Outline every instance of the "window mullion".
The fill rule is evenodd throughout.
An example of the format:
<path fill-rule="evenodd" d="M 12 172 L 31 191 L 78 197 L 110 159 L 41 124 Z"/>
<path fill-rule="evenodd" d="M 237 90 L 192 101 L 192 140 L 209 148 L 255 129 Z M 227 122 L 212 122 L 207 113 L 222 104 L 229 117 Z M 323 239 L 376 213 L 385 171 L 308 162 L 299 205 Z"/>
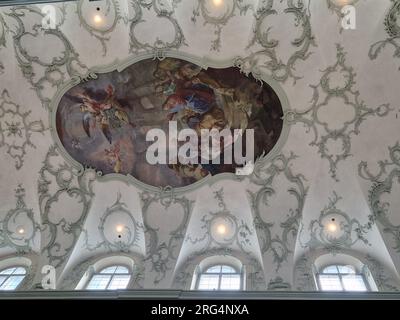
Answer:
<path fill-rule="evenodd" d="M 107 284 L 106 289 L 107 291 L 108 289 L 108 288 L 114 276 L 114 274 L 109 274 L 110 277 Z"/>
<path fill-rule="evenodd" d="M 338 274 L 339 279 L 342 287 L 342 291 L 346 291 L 343 281 L 342 276 L 342 274 Z"/>
<path fill-rule="evenodd" d="M 0 283 L 0 288 L 5 282 L 6 284 L 7 279 L 8 281 L 9 276 L 6 275 L 5 280 L 4 278 L 3 282 Z"/>

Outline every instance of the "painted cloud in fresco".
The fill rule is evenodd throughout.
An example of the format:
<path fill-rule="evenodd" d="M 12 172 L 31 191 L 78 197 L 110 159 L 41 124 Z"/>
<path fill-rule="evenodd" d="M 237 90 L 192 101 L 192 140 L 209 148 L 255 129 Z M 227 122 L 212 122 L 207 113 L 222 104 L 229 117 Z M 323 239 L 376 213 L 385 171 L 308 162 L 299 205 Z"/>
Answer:
<path fill-rule="evenodd" d="M 82 83 L 66 92 L 59 104 L 56 117 L 58 135 L 64 147 L 72 157 L 83 165 L 93 167 L 105 174 L 112 173 L 129 174 L 148 185 L 181 187 L 191 184 L 210 174 L 214 175 L 225 172 L 235 172 L 236 164 L 209 165 L 205 164 L 193 165 L 150 165 L 146 160 L 146 150 L 153 142 L 146 142 L 146 133 L 153 128 L 159 128 L 168 132 L 168 124 L 170 120 L 178 121 L 178 129 L 191 128 L 198 132 L 202 129 L 254 129 L 255 137 L 255 157 L 270 151 L 277 142 L 282 130 L 282 119 L 283 113 L 280 101 L 272 88 L 265 84 L 262 86 L 253 79 L 244 75 L 236 68 L 215 69 L 211 68 L 205 70 L 191 63 L 178 59 L 168 58 L 162 61 L 147 59 L 132 65 L 121 72 L 116 71 L 99 75 L 97 79 Z"/>

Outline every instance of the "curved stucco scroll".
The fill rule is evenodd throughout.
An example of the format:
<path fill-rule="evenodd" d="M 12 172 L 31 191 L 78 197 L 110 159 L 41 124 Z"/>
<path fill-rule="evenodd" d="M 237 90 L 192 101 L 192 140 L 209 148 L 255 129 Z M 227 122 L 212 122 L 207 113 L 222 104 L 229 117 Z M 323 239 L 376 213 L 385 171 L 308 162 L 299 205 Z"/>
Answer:
<path fill-rule="evenodd" d="M 48 29 L 43 27 L 42 23 L 45 15 L 38 6 L 17 6 L 11 8 L 7 16 L 15 19 L 14 28 L 9 30 L 13 32 L 13 43 L 15 51 L 15 57 L 24 76 L 35 91 L 43 106 L 47 109 L 55 92 L 62 87 L 65 80 L 72 77 L 86 72 L 87 68 L 81 61 L 78 54 L 71 43 L 60 29 L 60 25 L 56 25 L 55 28 Z M 42 50 L 43 47 L 56 46 L 62 49 L 49 55 L 47 50 Z M 30 18 L 35 23 L 27 24 Z M 63 19 L 58 23 L 63 23 Z"/>
<path fill-rule="evenodd" d="M 375 60 L 387 46 L 393 47 L 394 51 L 393 57 L 399 58 L 400 44 L 400 27 L 399 23 L 400 5 L 400 0 L 391 0 L 392 4 L 385 18 L 384 23 L 384 27 L 387 34 L 387 38 L 379 41 L 371 45 L 369 52 L 369 57 L 371 60 Z"/>

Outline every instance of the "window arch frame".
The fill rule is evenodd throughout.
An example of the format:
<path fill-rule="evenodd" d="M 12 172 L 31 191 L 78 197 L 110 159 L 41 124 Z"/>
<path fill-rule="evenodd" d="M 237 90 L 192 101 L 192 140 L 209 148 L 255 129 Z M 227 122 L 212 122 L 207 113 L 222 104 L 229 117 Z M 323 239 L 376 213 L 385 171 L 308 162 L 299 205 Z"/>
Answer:
<path fill-rule="evenodd" d="M 347 253 L 337 253 L 333 255 L 332 253 L 325 253 L 315 256 L 313 264 L 311 265 L 312 273 L 314 280 L 315 289 L 319 291 L 330 292 L 378 292 L 379 289 L 373 275 L 370 270 L 367 263 L 362 260 L 362 257 L 346 252 Z M 342 289 L 343 290 L 323 290 L 322 287 L 319 276 L 323 275 L 323 271 L 330 266 L 346 266 L 350 267 L 354 270 L 354 274 L 362 277 L 363 282 L 366 289 L 365 291 L 350 290 L 346 290 L 343 282 L 339 279 Z M 335 275 L 339 276 L 338 274 Z"/>
<path fill-rule="evenodd" d="M 209 289 L 212 291 L 240 291 L 244 290 L 243 287 L 244 285 L 242 267 L 240 270 L 236 267 L 228 263 L 216 263 L 218 264 L 209 265 L 205 268 L 201 268 L 204 270 L 199 270 L 198 275 L 196 281 L 195 289 L 198 290 L 207 290 L 205 289 L 200 289 L 199 287 L 202 276 L 207 275 L 218 275 L 218 288 L 216 289 Z M 240 284 L 239 289 L 221 289 L 221 285 L 222 279 L 224 276 L 228 276 L 231 275 L 239 276 Z M 210 268 L 220 267 L 220 271 L 218 272 L 207 272 Z M 223 272 L 223 267 L 227 267 L 231 268 L 236 272 Z"/>
<path fill-rule="evenodd" d="M 116 265 L 120 265 L 127 268 L 131 277 L 128 284 L 126 289 L 130 289 L 132 285 L 136 283 L 137 279 L 136 273 L 139 267 L 137 263 L 141 263 L 141 258 L 137 256 L 119 255 L 112 254 L 99 257 L 93 257 L 87 260 L 82 262 L 73 268 L 77 268 L 77 275 L 74 279 L 80 279 L 75 282 L 74 286 L 69 289 L 74 290 L 80 290 L 85 291 L 88 284 L 92 278 L 93 275 L 108 267 Z M 65 279 L 63 283 L 66 283 Z"/>
<path fill-rule="evenodd" d="M 19 289 L 25 281 L 28 274 L 28 270 L 27 266 L 23 265 L 5 265 L 7 266 L 3 266 L 0 270 L 0 273 L 10 269 L 16 269 L 10 274 L 0 274 L 0 278 L 1 277 L 5 276 L 6 278 L 0 284 L 0 291 L 15 291 Z M 1 288 L 10 278 L 19 277 L 17 276 L 22 276 L 22 278 L 18 283 L 13 289 L 5 289 Z M 20 268 L 24 269 L 24 273 L 18 274 L 14 274 L 15 271 L 19 269 Z"/>
<path fill-rule="evenodd" d="M 317 273 L 317 286 L 320 291 L 329 292 L 329 291 L 334 292 L 370 292 L 371 288 L 369 283 L 366 278 L 364 272 L 358 270 L 355 266 L 351 265 L 347 265 L 342 263 L 333 263 L 325 266 Z M 325 290 L 322 288 L 321 277 L 322 275 L 331 276 L 336 276 L 339 280 L 342 290 Z M 361 278 L 364 286 L 365 286 L 365 290 L 346 290 L 346 289 L 343 277 L 353 275 Z M 345 273 L 340 271 L 339 267 L 348 267 L 351 266 L 355 273 Z M 333 273 L 325 273 L 324 270 L 330 267 L 336 267 L 337 272 Z"/>
<path fill-rule="evenodd" d="M 192 269 L 193 275 L 190 287 L 187 289 L 196 291 L 199 290 L 206 290 L 204 289 L 199 289 L 199 282 L 202 274 L 204 274 L 209 268 L 217 266 L 226 266 L 230 267 L 235 270 L 235 273 L 229 273 L 232 274 L 240 274 L 240 289 L 210 289 L 210 291 L 242 291 L 246 290 L 246 267 L 239 258 L 229 255 L 219 254 L 221 255 L 213 255 L 203 256 L 196 266 Z"/>
<path fill-rule="evenodd" d="M 83 289 L 86 290 L 91 291 L 104 290 L 108 291 L 117 290 L 126 290 L 129 286 L 132 279 L 133 273 L 132 269 L 127 265 L 119 262 L 115 263 L 113 263 L 101 266 L 98 270 L 94 270 L 88 278 L 85 284 Z M 110 276 L 105 287 L 103 288 L 89 288 L 89 286 L 93 280 L 92 279 L 97 276 Z M 115 276 L 124 276 L 128 275 L 129 279 L 125 287 L 126 288 L 109 288 Z M 115 272 L 121 267 L 125 268 L 128 272 L 126 273 L 121 273 Z M 108 273 L 102 272 L 105 270 L 114 267 L 115 267 L 115 270 L 111 273 L 112 272 Z"/>

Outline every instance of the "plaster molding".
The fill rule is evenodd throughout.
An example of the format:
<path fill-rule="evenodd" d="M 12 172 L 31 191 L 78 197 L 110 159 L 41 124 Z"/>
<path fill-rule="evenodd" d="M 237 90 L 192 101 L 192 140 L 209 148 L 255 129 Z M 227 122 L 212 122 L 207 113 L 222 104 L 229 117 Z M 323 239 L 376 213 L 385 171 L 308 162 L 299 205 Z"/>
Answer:
<path fill-rule="evenodd" d="M 146 257 L 145 261 L 149 261 L 151 268 L 151 272 L 155 272 L 154 280 L 153 281 L 154 285 L 158 285 L 161 281 L 165 279 L 167 272 L 171 271 L 174 265 L 180 251 L 193 207 L 193 202 L 185 197 L 179 197 L 174 194 L 174 190 L 171 188 L 165 188 L 157 193 L 151 193 L 147 191 L 143 191 L 140 195 L 142 205 L 143 223 L 145 228 L 146 244 Z M 152 226 L 148 219 L 148 211 L 151 204 L 158 204 L 167 209 L 172 205 L 177 205 L 181 207 L 183 214 L 182 220 L 177 224 L 175 229 L 168 234 L 160 238 L 157 227 Z"/>
<path fill-rule="evenodd" d="M 15 167 L 18 171 L 23 167 L 28 147 L 35 149 L 36 147 L 31 138 L 31 137 L 37 133 L 43 134 L 47 130 L 41 120 L 31 120 L 32 110 L 26 111 L 21 110 L 21 106 L 12 101 L 8 91 L 4 89 L 0 97 L 0 148 L 3 147 L 6 149 L 6 153 L 15 161 Z"/>
<path fill-rule="evenodd" d="M 379 171 L 376 173 L 371 173 L 367 162 L 364 161 L 359 164 L 358 168 L 359 176 L 365 180 L 369 181 L 371 184 L 369 191 L 368 200 L 372 213 L 369 218 L 373 222 L 377 222 L 382 228 L 383 235 L 389 236 L 393 242 L 392 243 L 392 247 L 396 253 L 400 253 L 400 225 L 396 224 L 391 221 L 390 210 L 390 204 L 381 200 L 383 194 L 391 194 L 393 185 L 396 181 L 400 179 L 400 145 L 398 142 L 393 146 L 389 148 L 389 160 L 382 160 L 378 162 Z"/>
<path fill-rule="evenodd" d="M 398 59 L 400 48 L 400 26 L 398 22 L 398 17 L 400 13 L 400 0 L 391 0 L 392 4 L 385 18 L 384 23 L 384 27 L 386 32 L 388 36 L 386 39 L 378 41 L 371 45 L 369 52 L 369 58 L 372 60 L 376 60 L 381 53 L 386 47 L 390 45 L 394 49 L 394 53 L 393 57 Z"/>
<path fill-rule="evenodd" d="M 260 245 L 262 255 L 270 253 L 273 255 L 273 262 L 276 267 L 276 272 L 280 269 L 283 263 L 287 262 L 290 254 L 294 250 L 289 243 L 289 235 L 293 235 L 296 237 L 301 219 L 304 203 L 308 188 L 304 184 L 304 177 L 300 174 L 294 174 L 291 168 L 291 164 L 296 157 L 293 153 L 287 157 L 283 154 L 278 156 L 270 163 L 263 161 L 256 162 L 253 174 L 250 177 L 250 181 L 254 183 L 258 188 L 256 192 L 248 190 L 248 194 L 252 205 L 255 226 Z M 285 221 L 279 224 L 281 228 L 279 236 L 272 231 L 274 223 L 265 221 L 259 206 L 262 204 L 268 206 L 270 198 L 277 192 L 272 185 L 278 176 L 282 176 L 291 184 L 287 191 L 289 195 L 293 196 L 296 201 L 297 205 L 288 212 Z"/>
<path fill-rule="evenodd" d="M 316 45 L 311 26 L 310 16 L 304 0 L 295 1 L 291 0 L 286 0 L 286 8 L 281 12 L 275 9 L 273 0 L 260 1 L 259 6 L 255 14 L 255 25 L 253 33 L 254 35 L 247 48 L 252 48 L 256 43 L 262 48 L 252 53 L 244 60 L 242 64 L 255 65 L 259 73 L 262 70 L 269 75 L 275 80 L 281 82 L 285 82 L 289 79 L 293 79 L 293 84 L 297 84 L 295 82 L 303 77 L 294 74 L 295 66 L 299 61 L 308 59 L 311 55 L 310 48 Z M 297 38 L 290 42 L 292 50 L 288 59 L 282 59 L 276 50 L 279 45 L 279 40 L 274 39 L 270 39 L 270 29 L 263 30 L 263 23 L 269 16 L 278 14 L 287 15 L 294 15 L 295 19 L 295 27 L 300 30 L 301 35 Z M 263 64 L 259 63 L 264 59 L 266 60 Z"/>
<path fill-rule="evenodd" d="M 347 65 L 346 58 L 346 54 L 343 47 L 337 43 L 337 61 L 332 65 L 322 71 L 322 76 L 318 84 L 309 86 L 313 89 L 313 94 L 310 106 L 303 110 L 292 110 L 285 113 L 284 117 L 287 122 L 293 125 L 301 122 L 307 129 L 307 133 L 311 132 L 315 136 L 310 145 L 318 148 L 318 152 L 322 159 L 329 161 L 331 177 L 336 181 L 340 181 L 337 175 L 338 166 L 340 162 L 344 161 L 351 156 L 352 143 L 352 137 L 360 133 L 360 126 L 367 118 L 374 117 L 386 117 L 392 109 L 389 104 L 383 104 L 375 108 L 369 107 L 361 99 L 359 91 L 355 88 L 356 82 L 356 74 L 353 67 Z M 354 116 L 342 120 L 335 125 L 327 122 L 321 118 L 322 109 L 330 105 L 334 99 L 340 99 L 342 104 L 347 107 L 353 109 Z M 329 144 L 338 142 L 341 141 L 341 148 L 340 152 L 334 153 L 330 151 Z M 341 78 L 342 83 L 336 86 L 332 84 L 335 76 Z"/>
<path fill-rule="evenodd" d="M 109 251 L 126 252 L 131 252 L 132 249 L 139 246 L 139 240 L 143 237 L 144 227 L 141 223 L 139 223 L 128 209 L 126 204 L 121 199 L 121 194 L 118 193 L 116 201 L 109 207 L 107 207 L 100 219 L 98 230 L 102 241 L 97 243 L 94 245 L 90 244 L 89 239 L 89 232 L 85 229 L 82 231 L 84 235 L 84 248 L 89 251 L 95 251 L 101 248 L 105 248 Z M 108 219 L 113 217 L 116 214 L 123 214 L 129 217 L 130 225 L 128 224 L 124 225 L 120 235 L 121 237 L 117 239 L 111 239 L 106 233 L 106 226 Z"/>
<path fill-rule="evenodd" d="M 96 173 L 92 170 L 80 171 L 73 167 L 62 161 L 57 165 L 53 164 L 60 155 L 55 146 L 51 146 L 47 154 L 39 173 L 38 189 L 42 223 L 42 254 L 48 262 L 56 268 L 60 267 L 65 263 L 73 249 L 80 234 L 89 210 L 93 196 L 92 184 L 95 179 Z M 69 206 L 73 204 L 81 207 L 81 212 L 75 212 L 73 216 L 69 217 L 60 217 L 58 212 L 54 212 L 53 206 L 63 197 L 69 198 L 72 202 Z"/>
<path fill-rule="evenodd" d="M 197 5 L 193 10 L 191 20 L 195 25 L 200 15 L 204 21 L 203 25 L 211 24 L 214 28 L 214 32 L 215 38 L 211 43 L 210 51 L 220 51 L 222 44 L 222 30 L 237 13 L 238 11 L 240 15 L 246 15 L 249 10 L 255 11 L 252 5 L 243 3 L 243 0 L 228 0 L 223 3 L 225 11 L 218 16 L 213 16 L 210 7 L 216 6 L 210 0 L 197 0 Z"/>
<path fill-rule="evenodd" d="M 4 219 L 0 220 L 0 248 L 5 247 L 10 247 L 16 250 L 17 254 L 31 253 L 38 239 L 38 230 L 40 233 L 40 225 L 35 221 L 33 209 L 27 207 L 25 203 L 25 190 L 20 184 L 15 190 L 16 203 L 15 208 L 8 211 Z M 24 232 L 20 233 L 20 228 Z"/>
<path fill-rule="evenodd" d="M 10 8 L 10 12 L 7 16 L 13 18 L 16 23 L 16 30 L 13 30 L 13 42 L 15 53 L 15 57 L 24 76 L 30 84 L 45 108 L 49 108 L 52 96 L 46 93 L 45 87 L 55 88 L 54 92 L 60 88 L 67 78 L 84 73 L 87 67 L 80 61 L 79 56 L 72 45 L 60 29 L 59 24 L 53 29 L 43 29 L 42 22 L 45 16 L 37 6 L 18 6 Z M 30 54 L 28 49 L 23 47 L 22 40 L 25 37 L 42 38 L 50 37 L 57 38 L 64 47 L 61 57 L 53 56 L 50 61 L 46 61 L 43 57 L 33 56 Z M 32 15 L 37 19 L 37 23 L 32 26 L 31 30 L 27 29 L 23 18 L 28 15 Z M 47 44 L 41 43 L 45 46 Z"/>
<path fill-rule="evenodd" d="M 337 204 L 342 198 L 335 192 L 333 192 L 333 196 L 329 200 L 329 204 L 325 206 L 320 215 L 319 218 L 311 221 L 307 228 L 302 222 L 301 224 L 298 241 L 302 248 L 307 249 L 314 250 L 321 247 L 333 254 L 340 252 L 341 248 L 350 248 L 358 242 L 361 241 L 366 245 L 371 245 L 366 238 L 374 223 L 370 221 L 363 225 L 356 219 L 351 217 L 346 213 L 337 208 Z M 335 233 L 331 234 L 325 229 L 332 219 L 333 219 L 338 226 L 338 229 Z M 307 241 L 303 241 L 303 238 L 308 236 L 305 231 L 310 232 L 310 234 Z"/>

